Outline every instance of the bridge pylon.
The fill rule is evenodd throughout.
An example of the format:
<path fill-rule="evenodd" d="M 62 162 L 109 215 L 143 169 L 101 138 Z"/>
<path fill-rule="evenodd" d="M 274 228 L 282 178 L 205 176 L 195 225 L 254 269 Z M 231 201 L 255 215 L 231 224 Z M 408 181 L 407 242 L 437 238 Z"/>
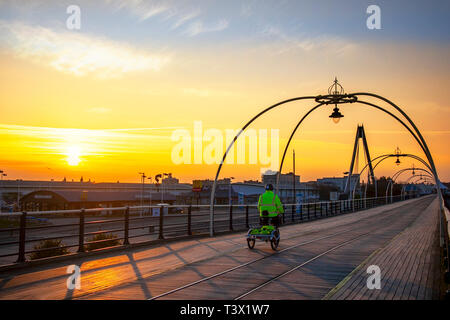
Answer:
<path fill-rule="evenodd" d="M 377 197 L 377 193 L 376 180 L 374 174 L 373 168 L 367 141 L 363 125 L 358 125 L 357 129 L 356 134 L 350 167 L 346 181 L 344 190 L 344 194 L 349 194 L 351 183 L 351 179 L 355 165 L 356 160 L 357 161 L 359 149 L 359 141 L 361 138 L 366 159 L 368 163 L 369 175 L 369 180 L 368 182 L 369 184 L 371 179 L 375 187 L 375 197 Z"/>

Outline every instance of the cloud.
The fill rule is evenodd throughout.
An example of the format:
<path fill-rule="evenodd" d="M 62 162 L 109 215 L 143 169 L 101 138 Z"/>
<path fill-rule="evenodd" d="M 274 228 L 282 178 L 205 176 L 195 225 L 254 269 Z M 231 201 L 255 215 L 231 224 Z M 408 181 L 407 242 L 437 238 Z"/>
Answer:
<path fill-rule="evenodd" d="M 214 32 L 221 31 L 225 29 L 229 26 L 229 22 L 223 18 L 213 25 L 205 26 L 202 21 L 197 21 L 190 23 L 184 33 L 191 37 L 204 33 Z"/>
<path fill-rule="evenodd" d="M 179 16 L 176 22 L 173 24 L 172 29 L 176 29 L 189 21 L 199 16 L 200 12 L 198 10 L 197 12 L 193 12 L 183 15 Z"/>
<path fill-rule="evenodd" d="M 0 33 L 2 37 L 0 44 L 22 58 L 29 59 L 35 62 L 45 64 L 59 71 L 79 76 L 91 74 L 101 78 L 121 77 L 125 73 L 148 70 L 158 71 L 170 61 L 168 55 L 151 54 L 122 43 L 75 32 L 63 31 L 56 31 L 39 26 L 33 26 L 20 22 L 6 22 L 0 20 Z"/>
<path fill-rule="evenodd" d="M 168 13 L 171 8 L 169 4 L 161 1 L 157 2 L 153 1 L 151 2 L 147 2 L 140 0 L 105 0 L 106 3 L 113 6 L 116 11 L 124 9 L 130 11 L 133 15 L 138 16 L 140 21 L 143 21 L 155 16 L 165 13 Z"/>
<path fill-rule="evenodd" d="M 278 50 L 278 54 L 293 50 L 301 50 L 305 52 L 310 52 L 314 50 L 319 50 L 328 49 L 333 51 L 336 56 L 357 47 L 357 44 L 348 40 L 339 37 L 324 35 L 313 37 L 299 36 L 295 37 L 289 35 L 279 28 L 268 24 L 262 31 L 263 35 L 281 40 L 286 45 L 282 46 L 277 45 Z"/>

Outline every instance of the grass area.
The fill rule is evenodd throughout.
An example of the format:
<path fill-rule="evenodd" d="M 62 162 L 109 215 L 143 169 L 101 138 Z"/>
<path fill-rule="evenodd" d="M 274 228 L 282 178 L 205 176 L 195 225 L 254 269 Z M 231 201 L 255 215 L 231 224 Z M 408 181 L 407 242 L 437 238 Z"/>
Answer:
<path fill-rule="evenodd" d="M 68 249 L 66 248 L 62 248 L 64 245 L 61 239 L 53 239 L 49 240 L 45 240 L 41 241 L 36 245 L 34 246 L 34 250 L 46 249 L 50 249 L 49 250 L 34 252 L 29 255 L 30 260 L 34 260 L 39 259 L 56 256 L 64 255 L 69 253 Z"/>
<path fill-rule="evenodd" d="M 87 242 L 100 241 L 102 242 L 92 243 L 88 243 L 86 246 L 86 251 L 90 251 L 102 248 L 115 246 L 120 245 L 120 241 L 118 240 L 116 235 L 105 233 L 101 233 L 94 236 L 90 239 Z M 102 240 L 106 240 L 107 241 L 102 241 Z"/>

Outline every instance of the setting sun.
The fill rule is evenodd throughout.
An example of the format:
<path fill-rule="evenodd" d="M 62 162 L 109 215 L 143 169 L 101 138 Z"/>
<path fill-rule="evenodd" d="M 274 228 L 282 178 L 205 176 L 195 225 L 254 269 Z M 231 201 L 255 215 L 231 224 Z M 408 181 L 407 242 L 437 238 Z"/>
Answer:
<path fill-rule="evenodd" d="M 68 165 L 73 166 L 77 166 L 81 160 L 80 158 L 81 152 L 81 151 L 80 147 L 76 146 L 69 146 L 67 149 L 67 154 L 66 152 L 67 158 L 66 158 Z"/>

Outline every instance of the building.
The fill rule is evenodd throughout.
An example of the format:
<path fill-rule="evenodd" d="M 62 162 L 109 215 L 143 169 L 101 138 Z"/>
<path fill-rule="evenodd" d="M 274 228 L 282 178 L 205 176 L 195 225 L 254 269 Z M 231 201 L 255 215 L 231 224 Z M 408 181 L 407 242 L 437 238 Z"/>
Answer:
<path fill-rule="evenodd" d="M 147 194 L 151 192 L 153 193 L 164 192 L 164 194 L 170 193 L 177 197 L 180 197 L 187 192 L 190 192 L 192 188 L 190 184 L 180 183 L 174 183 L 164 184 L 158 187 L 154 184 L 148 183 L 143 184 L 141 183 L 130 183 L 108 182 L 97 183 L 89 181 L 65 181 L 67 180 L 57 181 L 11 180 L 2 180 L 0 183 L 0 197 L 3 201 L 3 210 L 13 210 L 13 208 L 17 208 L 17 204 L 21 198 L 32 192 L 46 190 L 56 192 L 70 191 L 75 192 L 87 191 L 92 192 L 135 192 Z M 179 179 L 173 178 L 168 182 L 174 182 Z"/>
<path fill-rule="evenodd" d="M 169 173 L 167 177 L 162 180 L 162 184 L 167 185 L 174 185 L 179 184 L 179 179 L 178 179 L 174 177 L 173 177 L 171 173 Z"/>
<path fill-rule="evenodd" d="M 160 193 L 145 193 L 143 196 L 141 192 L 107 191 L 61 191 L 39 190 L 27 194 L 20 199 L 20 211 L 38 211 L 65 210 L 87 208 L 109 208 L 129 206 L 137 206 L 141 205 L 141 197 L 144 205 L 157 204 L 162 202 L 172 204 L 176 202 L 177 198 L 175 195 L 167 193 L 163 195 Z"/>
<path fill-rule="evenodd" d="M 295 203 L 310 202 L 318 200 L 320 197 L 317 188 L 308 184 L 302 183 L 300 181 L 300 175 L 295 175 L 291 172 L 286 174 L 280 174 L 278 186 L 278 195 L 283 203 Z M 277 172 L 269 174 L 263 174 L 262 177 L 263 185 L 272 184 L 276 189 L 277 183 Z M 294 195 L 294 180 L 295 182 L 295 198 Z"/>
<path fill-rule="evenodd" d="M 324 185 L 333 186 L 337 188 L 340 193 L 344 192 L 347 179 L 347 175 L 343 177 L 327 177 L 319 179 L 317 179 L 317 183 L 320 185 Z M 352 191 L 355 185 L 358 187 L 360 183 L 358 174 L 352 174 L 351 178 L 350 179 L 350 186 L 349 190 Z"/>
<path fill-rule="evenodd" d="M 279 186 L 290 186 L 292 187 L 294 182 L 293 182 L 295 179 L 295 186 L 300 185 L 300 176 L 296 174 L 294 179 L 293 174 L 291 171 L 290 173 L 286 174 L 280 174 L 279 181 Z M 262 182 L 264 185 L 269 184 L 271 184 L 275 186 L 277 182 L 277 172 L 270 174 L 263 174 L 262 177 Z"/>

